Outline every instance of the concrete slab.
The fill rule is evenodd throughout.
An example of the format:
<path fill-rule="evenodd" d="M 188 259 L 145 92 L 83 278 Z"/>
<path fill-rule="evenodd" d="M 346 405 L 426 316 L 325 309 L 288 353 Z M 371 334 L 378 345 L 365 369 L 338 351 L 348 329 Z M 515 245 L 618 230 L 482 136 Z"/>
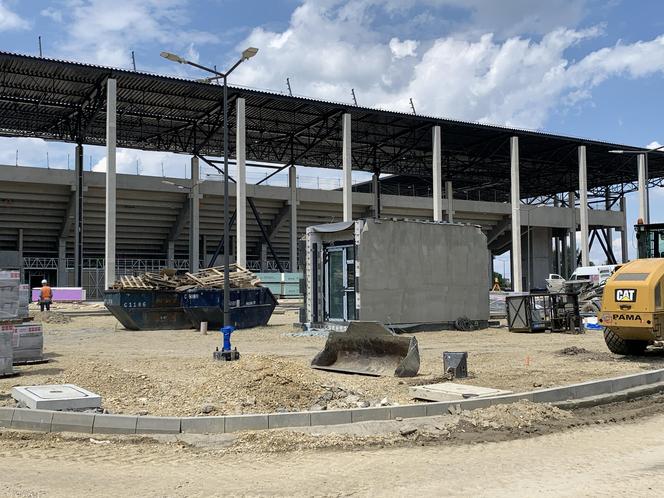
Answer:
<path fill-rule="evenodd" d="M 436 416 L 448 414 L 448 407 L 452 404 L 445 402 L 434 402 L 426 404 L 426 416 Z"/>
<path fill-rule="evenodd" d="M 452 401 L 468 399 L 480 397 L 488 397 L 511 394 L 512 391 L 503 390 L 450 382 L 443 383 L 431 384 L 412 387 L 409 390 L 413 398 L 431 401 Z"/>
<path fill-rule="evenodd" d="M 137 434 L 158 433 L 164 434 L 173 433 L 181 433 L 181 419 L 178 417 L 165 417 L 143 416 L 139 416 L 137 420 L 136 431 Z"/>
<path fill-rule="evenodd" d="M 397 417 L 406 418 L 422 417 L 426 416 L 426 404 L 421 404 L 417 405 L 406 405 L 400 406 L 390 407 L 390 419 L 396 419 Z"/>
<path fill-rule="evenodd" d="M 321 411 L 311 412 L 311 426 L 320 425 L 332 425 L 347 424 L 352 422 L 351 415 L 352 410 L 331 410 L 327 411 Z"/>
<path fill-rule="evenodd" d="M 129 415 L 108 415 L 100 414 L 95 416 L 93 427 L 93 433 L 98 433 L 111 434 L 115 433 L 122 434 L 135 434 L 136 432 L 137 421 L 138 417 Z"/>
<path fill-rule="evenodd" d="M 225 432 L 229 433 L 247 430 L 255 430 L 268 429 L 269 424 L 268 422 L 268 414 L 258 414 L 254 415 L 243 415 L 227 416 L 225 423 Z"/>
<path fill-rule="evenodd" d="M 368 408 L 358 409 L 352 410 L 351 417 L 352 423 L 367 421 L 384 420 L 390 420 L 390 407 L 378 407 L 374 408 Z"/>
<path fill-rule="evenodd" d="M 15 400 L 24 404 L 28 407 L 34 409 L 65 410 L 74 410 L 96 408 L 101 407 L 101 396 L 98 395 L 78 386 L 70 384 L 61 384 L 59 385 L 51 385 L 21 386 L 12 388 L 11 395 Z"/>
<path fill-rule="evenodd" d="M 225 424 L 226 416 L 211 416 L 207 417 L 181 417 L 181 433 L 204 434 L 217 434 L 225 432 Z"/>
<path fill-rule="evenodd" d="M 294 427 L 307 427 L 311 425 L 311 412 L 295 412 L 291 413 L 284 413 L 268 414 L 268 427 L 271 429 L 275 428 Z"/>
<path fill-rule="evenodd" d="M 44 410 L 22 409 L 17 408 L 14 412 L 11 425 L 11 429 L 21 429 L 46 432 L 49 432 L 51 428 L 51 423 L 54 411 Z"/>
<path fill-rule="evenodd" d="M 69 432 L 92 433 L 94 420 L 96 414 L 90 413 L 62 412 L 54 412 L 51 424 L 51 432 L 58 432 L 62 431 Z"/>
<path fill-rule="evenodd" d="M 13 418 L 15 408 L 11 407 L 0 407 L 0 427 L 3 427 L 7 428 L 11 427 L 12 418 Z"/>

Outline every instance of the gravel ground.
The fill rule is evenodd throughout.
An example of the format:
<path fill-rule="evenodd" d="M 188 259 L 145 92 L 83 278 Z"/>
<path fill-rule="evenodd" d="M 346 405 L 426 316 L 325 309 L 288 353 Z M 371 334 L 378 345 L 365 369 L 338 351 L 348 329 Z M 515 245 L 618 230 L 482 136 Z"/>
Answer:
<path fill-rule="evenodd" d="M 0 405 L 14 404 L 9 394 L 12 386 L 57 383 L 73 383 L 103 395 L 103 407 L 112 413 L 163 415 L 194 415 L 306 410 L 316 406 L 328 409 L 383 404 L 410 403 L 409 386 L 440 381 L 442 374 L 442 351 L 469 351 L 469 378 L 460 382 L 515 391 L 520 391 L 630 373 L 664 366 L 664 355 L 654 350 L 643 357 L 628 359 L 609 353 L 599 332 L 590 332 L 580 335 L 548 334 L 513 334 L 502 328 L 470 332 L 445 331 L 417 333 L 422 363 L 419 376 L 413 379 L 381 378 L 341 374 L 309 369 L 309 361 L 324 346 L 325 338 L 292 336 L 297 315 L 293 310 L 273 316 L 269 326 L 235 332 L 232 342 L 242 354 L 241 361 L 229 363 L 212 361 L 212 352 L 220 343 L 220 334 L 211 332 L 207 337 L 195 331 L 125 331 L 112 316 L 70 316 L 69 323 L 45 323 L 45 352 L 52 361 L 46 364 L 19 367 L 20 377 L 0 379 Z"/>

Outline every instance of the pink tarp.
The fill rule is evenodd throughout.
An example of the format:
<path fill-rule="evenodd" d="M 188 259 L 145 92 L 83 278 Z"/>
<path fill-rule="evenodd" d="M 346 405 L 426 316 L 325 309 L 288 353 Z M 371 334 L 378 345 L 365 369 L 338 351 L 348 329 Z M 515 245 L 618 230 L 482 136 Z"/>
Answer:
<path fill-rule="evenodd" d="M 56 302 L 79 301 L 84 301 L 86 298 L 86 294 L 84 289 L 79 287 L 52 287 L 53 295 L 53 301 Z M 40 292 L 40 288 L 32 288 L 32 302 L 38 301 Z"/>

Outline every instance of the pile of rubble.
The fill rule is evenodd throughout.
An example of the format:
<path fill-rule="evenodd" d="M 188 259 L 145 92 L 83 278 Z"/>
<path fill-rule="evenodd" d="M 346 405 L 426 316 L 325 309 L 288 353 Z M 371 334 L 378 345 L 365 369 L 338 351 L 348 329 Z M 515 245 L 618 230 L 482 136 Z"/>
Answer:
<path fill-rule="evenodd" d="M 218 266 L 200 270 L 195 273 L 186 273 L 182 275 L 177 274 L 175 270 L 167 269 L 161 270 L 159 274 L 150 272 L 137 276 L 123 276 L 111 286 L 112 289 L 121 290 L 167 290 L 184 291 L 194 288 L 224 288 L 224 266 Z M 229 268 L 229 278 L 231 288 L 246 288 L 260 286 L 261 280 L 249 270 L 233 263 Z"/>
<path fill-rule="evenodd" d="M 318 398 L 310 408 L 310 411 L 319 411 L 337 409 L 365 408 L 373 406 L 377 407 L 384 406 L 391 406 L 392 404 L 386 397 L 379 400 L 368 400 L 364 394 L 355 391 L 336 386 L 331 386 L 325 385 L 321 386 L 326 390 Z"/>

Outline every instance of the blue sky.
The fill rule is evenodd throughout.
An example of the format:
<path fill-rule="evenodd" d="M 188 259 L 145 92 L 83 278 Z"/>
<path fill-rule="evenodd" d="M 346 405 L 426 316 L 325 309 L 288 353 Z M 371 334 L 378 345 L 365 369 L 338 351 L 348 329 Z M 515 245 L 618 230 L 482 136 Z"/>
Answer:
<path fill-rule="evenodd" d="M 664 69 L 664 2 L 613 0 L 549 0 L 545 2 L 522 0 L 358 0 L 350 2 L 335 0 L 273 0 L 255 1 L 223 0 L 0 0 L 0 49 L 37 55 L 40 35 L 45 56 L 119 67 L 131 68 L 131 51 L 135 51 L 138 70 L 197 78 L 196 70 L 161 60 L 159 52 L 167 49 L 207 65 L 227 66 L 246 45 L 259 46 L 260 54 L 235 72 L 233 83 L 286 92 L 285 78 L 289 76 L 296 94 L 350 102 L 350 88 L 355 88 L 359 104 L 408 111 L 408 99 L 412 97 L 419 113 L 527 128 L 642 146 L 664 142 L 662 125 Z M 20 164 L 45 165 L 48 150 L 50 167 L 66 167 L 69 148 L 37 141 L 1 139 L 0 162 L 14 164 L 18 148 Z M 162 174 L 183 176 L 187 159 L 180 156 L 123 151 L 119 159 L 120 171 Z M 652 192 L 652 219 L 663 222 L 664 195 Z M 103 169 L 103 150 L 88 147 L 86 164 Z M 629 223 L 635 221 L 635 200 L 629 197 Z"/>

